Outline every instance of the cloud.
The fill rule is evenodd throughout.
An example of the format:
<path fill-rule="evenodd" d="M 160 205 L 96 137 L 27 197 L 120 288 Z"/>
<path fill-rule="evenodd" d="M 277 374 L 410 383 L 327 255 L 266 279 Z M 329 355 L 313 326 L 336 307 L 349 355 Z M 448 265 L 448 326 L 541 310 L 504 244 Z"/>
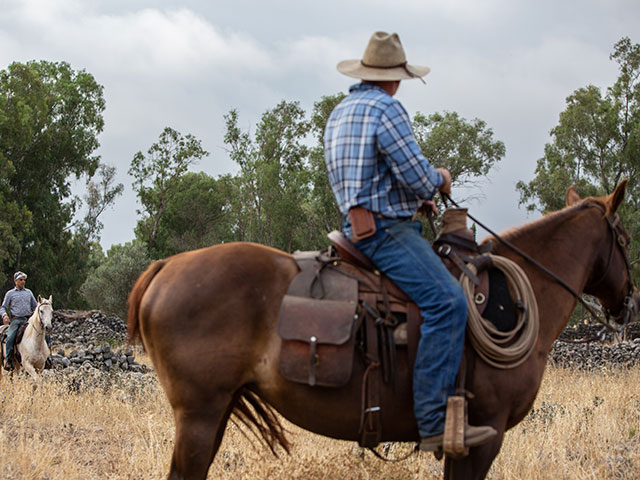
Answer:
<path fill-rule="evenodd" d="M 423 16 L 427 19 L 437 17 L 448 22 L 470 26 L 476 25 L 480 28 L 486 28 L 500 22 L 514 10 L 513 2 L 506 0 L 485 0 L 481 1 L 473 0 L 395 0 L 391 3 L 387 0 L 365 0 L 366 7 L 382 9 L 386 8 L 393 12 L 404 12 L 408 17 Z"/>
<path fill-rule="evenodd" d="M 360 57 L 373 30 L 398 31 L 410 62 L 432 67 L 426 87 L 416 81 L 403 83 L 398 96 L 410 112 L 456 111 L 467 119 L 482 118 L 508 148 L 500 175 L 493 176 L 505 189 L 488 189 L 488 202 L 503 214 L 508 205 L 516 217 L 517 201 L 512 199 L 514 178 L 528 180 L 568 95 L 589 83 L 605 88 L 614 82 L 618 72 L 608 56 L 615 41 L 634 32 L 639 4 L 630 0 L 563 2 L 548 0 L 529 2 L 458 0 L 370 0 L 303 2 L 293 0 L 216 2 L 201 0 L 92 0 L 0 0 L 0 69 L 15 61 L 39 60 L 68 61 L 74 69 L 87 69 L 105 89 L 107 108 L 99 153 L 107 164 L 115 164 L 126 191 L 116 207 L 104 217 L 103 245 L 130 240 L 135 222 L 135 198 L 126 173 L 134 152 L 148 149 L 166 125 L 197 136 L 212 156 L 196 167 L 216 176 L 234 168 L 223 149 L 224 122 L 222 116 L 232 108 L 239 110 L 241 128 L 252 129 L 263 112 L 284 100 L 298 100 L 307 112 L 321 96 L 343 91 L 355 81 L 336 72 L 337 61 Z"/>

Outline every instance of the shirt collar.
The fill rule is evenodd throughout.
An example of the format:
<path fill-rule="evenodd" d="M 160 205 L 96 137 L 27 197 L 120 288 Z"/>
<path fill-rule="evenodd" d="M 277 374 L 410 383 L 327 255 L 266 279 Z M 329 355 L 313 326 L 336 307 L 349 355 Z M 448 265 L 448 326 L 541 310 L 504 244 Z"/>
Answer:
<path fill-rule="evenodd" d="M 389 95 L 388 94 L 385 90 L 380 87 L 376 85 L 361 82 L 353 85 L 349 88 L 349 92 L 351 93 L 363 91 L 362 92 L 369 90 L 373 90 L 378 91 L 385 94 L 385 95 Z"/>

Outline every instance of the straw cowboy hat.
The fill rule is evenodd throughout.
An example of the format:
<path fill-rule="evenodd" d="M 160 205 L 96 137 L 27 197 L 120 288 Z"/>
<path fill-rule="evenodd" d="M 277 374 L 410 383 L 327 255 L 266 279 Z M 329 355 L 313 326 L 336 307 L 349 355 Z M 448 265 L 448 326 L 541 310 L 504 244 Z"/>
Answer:
<path fill-rule="evenodd" d="M 406 60 L 406 56 L 398 35 L 396 33 L 376 32 L 372 36 L 365 50 L 362 60 L 356 59 L 342 61 L 337 66 L 337 70 L 345 75 L 363 80 L 375 81 L 400 80 L 423 77 L 429 73 L 430 67 L 409 65 Z"/>

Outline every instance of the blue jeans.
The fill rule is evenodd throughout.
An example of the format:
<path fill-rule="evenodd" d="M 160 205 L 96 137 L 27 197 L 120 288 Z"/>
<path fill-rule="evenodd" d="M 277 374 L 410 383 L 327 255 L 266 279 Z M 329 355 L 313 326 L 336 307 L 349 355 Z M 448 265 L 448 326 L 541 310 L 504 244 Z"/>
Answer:
<path fill-rule="evenodd" d="M 5 350 L 8 358 L 11 354 L 11 353 L 17 334 L 19 327 L 24 324 L 29 320 L 25 317 L 16 317 L 11 320 L 9 328 L 7 332 L 6 344 L 6 348 Z"/>
<path fill-rule="evenodd" d="M 420 328 L 421 337 L 419 342 L 413 375 L 414 412 L 418 423 L 419 432 L 422 438 L 443 433 L 445 419 L 447 398 L 454 393 L 456 377 L 462 356 L 467 316 L 467 305 L 464 293 L 459 283 L 448 271 L 427 240 L 421 236 L 421 223 L 416 221 L 393 219 L 376 219 L 377 231 L 373 236 L 355 243 L 358 248 L 373 261 L 376 266 L 396 283 L 418 306 L 424 321 Z M 344 233 L 350 234 L 351 229 L 347 222 Z"/>

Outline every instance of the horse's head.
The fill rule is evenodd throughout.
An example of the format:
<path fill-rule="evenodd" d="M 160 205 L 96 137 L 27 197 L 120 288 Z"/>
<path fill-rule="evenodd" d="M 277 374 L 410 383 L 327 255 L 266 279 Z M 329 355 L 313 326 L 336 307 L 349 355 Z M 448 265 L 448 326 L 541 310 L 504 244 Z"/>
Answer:
<path fill-rule="evenodd" d="M 40 322 L 40 326 L 48 333 L 52 327 L 53 310 L 52 301 L 52 295 L 47 299 L 42 298 L 41 296 L 38 296 L 38 304 L 36 310 L 37 316 Z"/>
<path fill-rule="evenodd" d="M 598 298 L 606 315 L 618 323 L 622 324 L 635 319 L 640 311 L 640 294 L 633 283 L 629 255 L 630 236 L 620 221 L 617 211 L 624 198 L 627 181 L 626 179 L 619 184 L 611 195 L 582 200 L 572 186 L 568 189 L 566 197 L 567 207 L 583 201 L 587 206 L 594 207 L 602 212 L 604 237 L 600 244 L 593 270 L 583 291 Z"/>

